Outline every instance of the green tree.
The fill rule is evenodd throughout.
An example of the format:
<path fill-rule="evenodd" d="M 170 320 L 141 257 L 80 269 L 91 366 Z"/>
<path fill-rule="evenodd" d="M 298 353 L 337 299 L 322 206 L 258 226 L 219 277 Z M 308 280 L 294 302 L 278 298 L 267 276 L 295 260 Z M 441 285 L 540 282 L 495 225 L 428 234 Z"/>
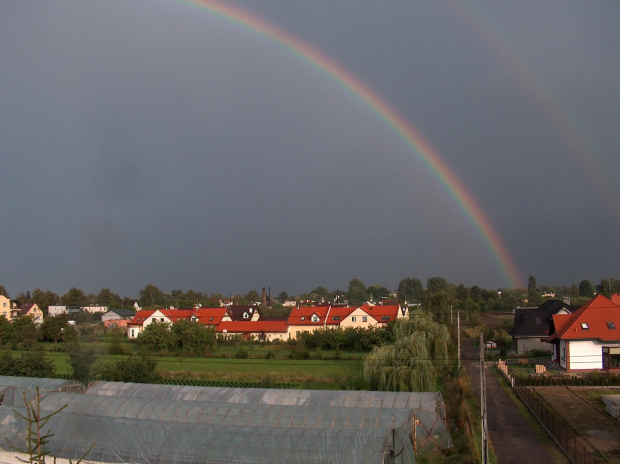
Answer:
<path fill-rule="evenodd" d="M 133 356 L 113 363 L 111 362 L 96 365 L 93 374 L 93 378 L 103 380 L 118 382 L 149 383 L 155 383 L 161 378 L 157 372 L 157 363 L 153 358 L 146 356 Z"/>
<path fill-rule="evenodd" d="M 82 290 L 73 287 L 65 294 L 60 298 L 61 302 L 65 305 L 71 307 L 83 307 L 88 305 L 88 300 L 86 296 Z"/>
<path fill-rule="evenodd" d="M 367 288 L 367 291 L 374 302 L 378 303 L 382 303 L 384 299 L 389 297 L 391 293 L 390 289 L 380 285 L 376 284 Z"/>
<path fill-rule="evenodd" d="M 22 350 L 18 358 L 13 358 L 10 354 L 2 356 L 2 368 L 0 372 L 3 375 L 26 377 L 36 377 L 47 378 L 55 376 L 55 369 L 52 361 L 46 358 L 44 349 L 40 346 L 36 346 L 33 348 L 29 347 Z"/>
<path fill-rule="evenodd" d="M 30 345 L 41 339 L 40 338 L 40 333 L 36 324 L 30 315 L 17 317 L 11 321 L 17 342 L 23 344 Z"/>
<path fill-rule="evenodd" d="M 160 349 L 171 349 L 176 347 L 178 343 L 176 334 L 171 331 L 171 326 L 169 323 L 154 321 L 152 323 L 146 326 L 138 338 L 140 344 L 156 346 Z"/>
<path fill-rule="evenodd" d="M 318 302 L 329 302 L 330 300 L 330 294 L 329 290 L 324 287 L 320 286 L 316 288 L 310 293 L 310 299 L 311 299 Z"/>
<path fill-rule="evenodd" d="M 39 288 L 32 291 L 32 301 L 37 304 L 42 311 L 47 312 L 49 305 L 56 305 L 59 300 L 59 298 L 57 294 L 48 290 L 45 291 Z"/>
<path fill-rule="evenodd" d="M 87 386 L 91 378 L 92 367 L 96 360 L 96 356 L 92 347 L 86 347 L 79 343 L 72 343 L 68 352 L 69 362 L 73 372 L 72 378 L 77 381 Z"/>
<path fill-rule="evenodd" d="M 289 296 L 287 292 L 286 291 L 282 291 L 278 294 L 277 299 L 282 303 L 283 303 L 289 299 Z"/>
<path fill-rule="evenodd" d="M 612 297 L 611 296 L 611 290 L 610 281 L 606 279 L 602 278 L 600 284 L 596 286 L 597 292 L 602 295 L 606 296 L 608 298 Z"/>
<path fill-rule="evenodd" d="M 3 285 L 0 285 L 0 295 L 7 297 L 5 298 L 10 298 L 8 293 Z"/>
<path fill-rule="evenodd" d="M 13 326 L 9 320 L 2 314 L 0 317 L 0 347 L 3 347 L 17 343 Z"/>
<path fill-rule="evenodd" d="M 348 287 L 347 298 L 350 305 L 355 306 L 363 304 L 369 300 L 369 294 L 365 285 L 360 279 L 356 278 L 350 280 Z"/>
<path fill-rule="evenodd" d="M 68 322 L 64 316 L 53 316 L 44 318 L 43 322 L 40 326 L 41 338 L 45 341 L 50 341 L 56 343 L 63 340 L 64 333 L 68 326 Z"/>
<path fill-rule="evenodd" d="M 405 301 L 409 303 L 421 303 L 423 299 L 424 291 L 423 285 L 420 279 L 414 278 L 406 278 L 401 280 L 398 287 L 398 297 L 400 301 Z"/>
<path fill-rule="evenodd" d="M 142 308 L 157 307 L 163 307 L 167 306 L 167 300 L 165 294 L 157 287 L 151 284 L 150 284 L 140 291 L 139 303 Z"/>
<path fill-rule="evenodd" d="M 260 301 L 260 296 L 257 291 L 253 290 L 250 290 L 246 296 L 244 298 L 245 303 L 249 305 L 252 305 Z"/>
<path fill-rule="evenodd" d="M 214 350 L 217 342 L 215 333 L 215 329 L 211 326 L 201 324 L 184 319 L 175 323 L 172 327 L 172 332 L 176 338 L 179 347 L 185 355 L 204 355 Z"/>
<path fill-rule="evenodd" d="M 448 347 L 450 343 L 450 336 L 447 327 L 434 321 L 432 316 L 421 311 L 414 311 L 409 319 L 398 319 L 393 326 L 395 341 L 391 344 L 374 348 L 364 361 L 364 375 L 372 390 L 391 391 L 433 391 L 436 387 L 436 378 L 442 367 L 446 366 L 448 359 Z"/>
<path fill-rule="evenodd" d="M 107 288 L 102 288 L 96 296 L 95 300 L 99 306 L 106 306 L 110 308 L 119 308 L 122 306 L 122 302 L 120 296 L 112 292 Z"/>
<path fill-rule="evenodd" d="M 439 277 L 431 277 L 427 279 L 427 291 L 429 295 L 430 295 L 448 290 L 448 283 L 445 278 Z"/>
<path fill-rule="evenodd" d="M 579 296 L 584 297 L 592 298 L 594 295 L 594 287 L 592 283 L 590 281 L 586 280 L 582 280 L 579 285 Z"/>

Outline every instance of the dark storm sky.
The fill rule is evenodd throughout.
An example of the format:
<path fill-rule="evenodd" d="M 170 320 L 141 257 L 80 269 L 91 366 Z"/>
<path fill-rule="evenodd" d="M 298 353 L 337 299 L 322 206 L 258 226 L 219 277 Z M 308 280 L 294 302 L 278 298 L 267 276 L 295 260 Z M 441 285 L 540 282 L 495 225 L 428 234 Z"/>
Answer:
<path fill-rule="evenodd" d="M 482 235 L 428 166 L 379 116 L 322 71 L 271 39 L 189 3 L 176 0 L 30 1 L 7 0 L 0 3 L 0 139 L 2 233 L 0 282 L 12 295 L 39 287 L 62 294 L 74 286 L 95 294 L 100 288 L 135 297 L 146 284 L 207 292 L 242 293 L 264 287 L 296 294 L 321 286 L 343 289 L 352 277 L 395 289 L 402 278 L 442 276 L 451 282 L 490 288 L 512 286 Z M 265 0 L 229 3 L 241 11 L 272 24 L 325 55 L 359 79 L 417 130 L 456 174 L 499 235 L 525 285 L 530 274 L 541 284 L 562 285 L 619 276 L 620 187 L 618 183 L 620 134 L 620 3 L 613 1 L 442 2 Z"/>

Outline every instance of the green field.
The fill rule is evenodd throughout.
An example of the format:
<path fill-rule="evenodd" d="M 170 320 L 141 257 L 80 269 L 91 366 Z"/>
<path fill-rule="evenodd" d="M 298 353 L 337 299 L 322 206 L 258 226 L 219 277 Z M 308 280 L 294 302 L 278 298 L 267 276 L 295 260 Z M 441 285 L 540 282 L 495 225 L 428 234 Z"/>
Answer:
<path fill-rule="evenodd" d="M 157 361 L 157 370 L 163 377 L 236 381 L 263 381 L 294 383 L 304 388 L 314 388 L 318 389 L 363 388 L 363 361 L 358 359 L 354 360 L 347 359 L 337 360 L 316 360 L 264 359 L 258 358 L 240 359 L 184 357 L 154 357 Z M 62 376 L 71 374 L 67 354 L 59 352 L 48 352 L 47 356 L 53 361 L 58 375 Z M 117 361 L 128 356 L 99 354 L 96 363 Z"/>

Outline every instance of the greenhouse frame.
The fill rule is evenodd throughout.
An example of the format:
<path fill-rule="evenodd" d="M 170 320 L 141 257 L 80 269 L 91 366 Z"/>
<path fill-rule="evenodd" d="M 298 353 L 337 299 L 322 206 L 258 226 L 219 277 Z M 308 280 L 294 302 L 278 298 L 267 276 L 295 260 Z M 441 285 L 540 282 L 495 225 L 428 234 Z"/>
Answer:
<path fill-rule="evenodd" d="M 415 463 L 415 454 L 434 452 L 452 445 L 446 421 L 443 400 L 439 393 L 403 393 L 385 392 L 247 389 L 97 382 L 81 393 L 41 390 L 39 405 L 43 415 L 62 410 L 52 416 L 46 426 L 52 434 L 47 449 L 52 456 L 79 460 L 86 452 L 88 461 L 146 463 L 151 464 L 234 463 Z M 23 443 L 27 424 L 15 414 L 26 414 L 22 396 L 6 394 L 0 407 L 0 434 L 15 443 Z"/>

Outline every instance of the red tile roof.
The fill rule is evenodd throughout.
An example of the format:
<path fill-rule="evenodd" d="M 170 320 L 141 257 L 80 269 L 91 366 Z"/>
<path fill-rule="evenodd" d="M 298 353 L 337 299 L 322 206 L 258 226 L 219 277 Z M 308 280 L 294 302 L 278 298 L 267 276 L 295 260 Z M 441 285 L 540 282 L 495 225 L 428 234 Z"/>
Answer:
<path fill-rule="evenodd" d="M 365 304 L 359 307 L 362 309 L 376 320 L 381 323 L 386 323 L 394 320 L 398 317 L 399 313 L 400 305 L 380 305 L 372 306 Z"/>
<path fill-rule="evenodd" d="M 549 339 L 579 340 L 596 339 L 603 341 L 620 341 L 620 306 L 602 295 L 599 295 L 573 313 L 569 314 L 553 315 L 552 335 Z"/>
<path fill-rule="evenodd" d="M 287 322 L 288 325 L 308 325 L 312 326 L 323 325 L 325 322 L 325 318 L 331 307 L 332 306 L 300 306 L 292 309 L 289 315 Z M 316 314 L 319 320 L 313 321 L 312 316 Z"/>
<path fill-rule="evenodd" d="M 288 331 L 288 326 L 286 321 L 264 321 L 258 320 L 256 321 L 223 321 L 218 324 L 216 328 L 217 332 L 238 333 L 254 333 L 254 334 L 262 332 L 269 333 L 276 333 L 274 332 L 285 333 Z"/>

